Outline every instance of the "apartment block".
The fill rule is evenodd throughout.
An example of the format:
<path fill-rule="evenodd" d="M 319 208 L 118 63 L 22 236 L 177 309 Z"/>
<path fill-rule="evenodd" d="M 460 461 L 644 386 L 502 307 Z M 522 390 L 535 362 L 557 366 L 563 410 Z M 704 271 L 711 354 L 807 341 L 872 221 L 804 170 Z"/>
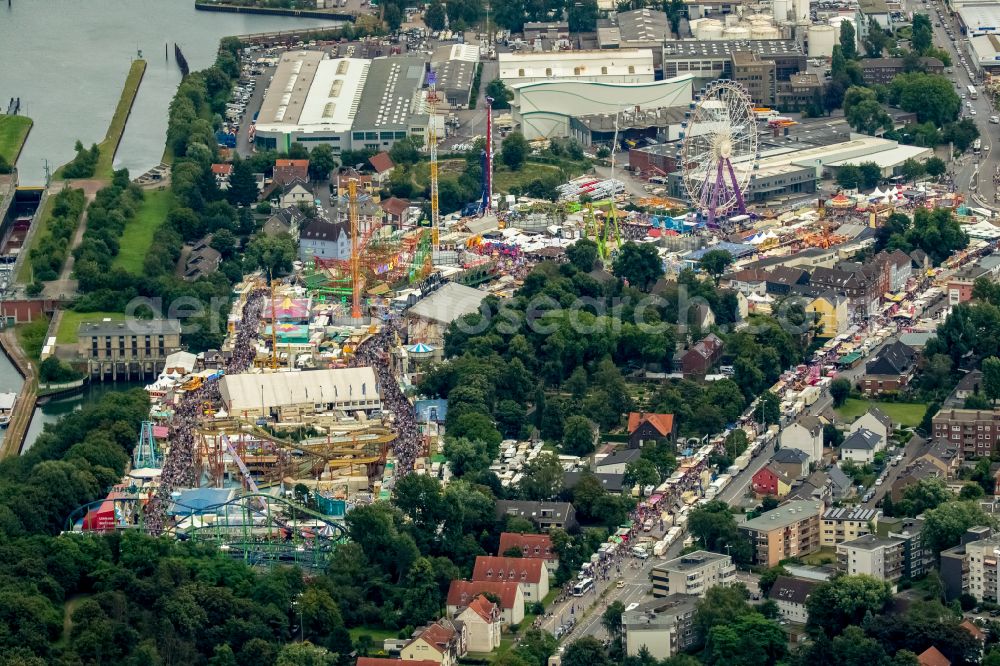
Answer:
<path fill-rule="evenodd" d="M 656 660 L 667 659 L 695 644 L 696 640 L 694 621 L 699 596 L 675 594 L 643 603 L 622 615 L 622 626 L 627 654 L 636 657 L 644 646 Z"/>
<path fill-rule="evenodd" d="M 966 558 L 968 573 L 968 593 L 975 597 L 978 601 L 986 601 L 997 603 L 1000 599 L 1000 543 L 1000 536 L 995 536 L 986 539 L 965 544 Z"/>
<path fill-rule="evenodd" d="M 958 448 L 961 457 L 986 457 L 995 449 L 1000 438 L 1000 410 L 942 409 L 932 418 L 934 442 L 947 442 Z"/>
<path fill-rule="evenodd" d="M 704 551 L 697 551 L 654 566 L 651 572 L 654 597 L 664 597 L 674 594 L 683 594 L 703 596 L 709 588 L 718 585 L 729 585 L 735 581 L 736 570 L 731 556 Z"/>
<path fill-rule="evenodd" d="M 903 540 L 870 534 L 854 540 L 838 544 L 837 549 L 838 562 L 848 575 L 867 575 L 895 584 L 902 576 L 903 566 Z"/>
<path fill-rule="evenodd" d="M 808 500 L 789 502 L 740 525 L 739 530 L 749 539 L 752 546 L 754 563 L 770 567 L 775 566 L 784 559 L 806 555 L 816 551 L 820 548 L 820 522 L 824 503 Z"/>
<path fill-rule="evenodd" d="M 967 592 L 980 601 L 996 602 L 998 597 L 996 578 L 996 554 L 1000 546 L 1000 537 L 993 536 L 991 528 L 984 526 L 975 526 L 968 529 L 962 536 L 959 544 L 940 553 L 939 573 L 943 584 L 946 601 L 952 601 Z"/>
<path fill-rule="evenodd" d="M 899 526 L 888 530 L 887 536 L 902 540 L 903 544 L 903 577 L 913 579 L 919 578 L 927 573 L 933 565 L 935 555 L 931 549 L 925 547 L 922 536 L 923 518 L 905 518 Z"/>
<path fill-rule="evenodd" d="M 864 536 L 873 532 L 881 515 L 881 511 L 862 507 L 856 508 L 838 507 L 827 509 L 822 516 L 821 530 L 821 546 L 832 546 Z"/>

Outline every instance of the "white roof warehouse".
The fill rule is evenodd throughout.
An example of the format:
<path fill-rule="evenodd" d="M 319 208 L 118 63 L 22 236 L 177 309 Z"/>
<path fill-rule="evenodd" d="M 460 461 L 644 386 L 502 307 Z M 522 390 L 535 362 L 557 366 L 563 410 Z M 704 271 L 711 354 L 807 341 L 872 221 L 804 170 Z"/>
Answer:
<path fill-rule="evenodd" d="M 237 416 L 242 415 L 251 416 L 298 413 L 308 413 L 337 410 L 342 411 L 369 411 L 382 408 L 375 372 L 370 366 L 353 368 L 227 375 L 220 380 L 220 390 L 223 402 L 230 415 Z"/>

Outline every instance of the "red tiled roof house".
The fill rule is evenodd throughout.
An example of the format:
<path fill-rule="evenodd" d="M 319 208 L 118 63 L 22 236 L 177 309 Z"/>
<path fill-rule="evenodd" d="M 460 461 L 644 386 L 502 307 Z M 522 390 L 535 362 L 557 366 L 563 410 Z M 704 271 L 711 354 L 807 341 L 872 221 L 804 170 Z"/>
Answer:
<path fill-rule="evenodd" d="M 457 579 L 451 581 L 446 601 L 448 615 L 453 617 L 471 602 L 477 595 L 487 594 L 499 601 L 502 620 L 508 624 L 519 624 L 524 619 L 525 611 L 524 596 L 519 584 L 515 582 L 466 581 Z"/>
<path fill-rule="evenodd" d="M 526 603 L 533 603 L 542 600 L 549 592 L 549 576 L 543 560 L 537 559 L 484 556 L 477 556 L 472 577 L 472 581 L 501 582 L 515 582 L 520 586 Z"/>

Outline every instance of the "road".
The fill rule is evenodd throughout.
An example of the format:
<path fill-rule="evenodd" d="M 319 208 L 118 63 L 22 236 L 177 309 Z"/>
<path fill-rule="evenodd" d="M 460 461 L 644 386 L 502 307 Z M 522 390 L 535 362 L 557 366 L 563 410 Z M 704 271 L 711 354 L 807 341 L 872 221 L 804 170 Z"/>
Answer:
<path fill-rule="evenodd" d="M 979 158 L 969 153 L 962 156 L 949 167 L 954 174 L 957 191 L 971 193 L 974 200 L 981 205 L 993 207 L 998 198 L 998 187 L 993 181 L 994 174 L 1000 173 L 1000 155 L 991 150 L 997 126 L 989 124 L 989 117 L 997 112 L 992 105 L 992 101 L 979 85 L 978 100 L 963 99 L 962 116 L 974 119 L 980 131 L 983 147 L 983 154 Z M 935 45 L 946 50 L 952 58 L 953 74 L 947 76 L 952 80 L 957 92 L 968 97 L 967 86 L 981 83 L 975 70 L 961 63 L 961 55 L 966 58 L 967 63 L 973 62 L 969 42 L 958 29 L 957 20 L 953 19 L 942 2 L 933 1 L 926 5 L 916 0 L 905 0 L 905 7 L 910 11 L 929 14 L 932 21 Z M 946 32 L 950 28 L 955 39 L 954 43 Z M 975 110 L 975 115 L 970 115 L 970 110 Z"/>

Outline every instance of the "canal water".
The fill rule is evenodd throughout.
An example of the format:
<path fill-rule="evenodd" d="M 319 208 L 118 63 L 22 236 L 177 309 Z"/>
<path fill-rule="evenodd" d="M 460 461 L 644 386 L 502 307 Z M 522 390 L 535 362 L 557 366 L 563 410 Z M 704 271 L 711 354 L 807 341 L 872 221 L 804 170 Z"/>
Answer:
<path fill-rule="evenodd" d="M 36 122 L 18 162 L 21 184 L 43 185 L 45 160 L 53 170 L 73 157 L 77 138 L 87 146 L 102 140 L 115 109 L 132 60 L 140 50 L 149 64 L 115 161 L 116 168 L 126 167 L 136 176 L 159 163 L 164 148 L 168 106 L 181 77 L 173 53 L 173 43 L 178 43 L 193 72 L 213 63 L 219 41 L 223 36 L 336 25 L 329 20 L 195 11 L 194 0 L 15 0 L 0 3 L 0 106 L 4 112 L 11 97 L 20 97 L 22 112 Z"/>

